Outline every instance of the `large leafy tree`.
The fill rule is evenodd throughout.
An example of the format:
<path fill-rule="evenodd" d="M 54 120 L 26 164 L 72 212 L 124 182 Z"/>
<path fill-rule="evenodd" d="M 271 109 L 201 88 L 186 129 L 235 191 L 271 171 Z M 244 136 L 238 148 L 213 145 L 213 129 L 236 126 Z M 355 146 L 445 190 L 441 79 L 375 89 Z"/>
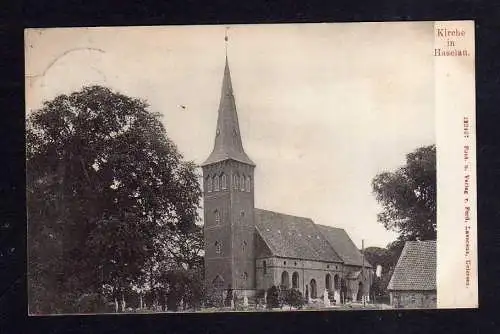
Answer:
<path fill-rule="evenodd" d="M 141 280 L 148 267 L 161 268 L 151 263 L 168 257 L 197 263 L 199 255 L 183 245 L 200 241 L 201 229 L 196 225 L 201 192 L 194 164 L 183 160 L 175 145 L 167 136 L 158 114 L 151 113 L 146 102 L 120 94 L 99 86 L 92 86 L 68 95 L 60 95 L 29 115 L 27 122 L 27 190 L 29 254 L 29 282 L 30 312 L 71 312 L 72 302 L 84 293 L 100 293 L 103 286 L 110 286 L 118 292 Z M 163 251 L 171 236 L 178 236 L 182 243 L 170 248 L 170 252 Z"/>
<path fill-rule="evenodd" d="M 401 248 L 404 241 L 413 240 L 436 240 L 436 151 L 435 144 L 417 149 L 406 156 L 406 164 L 393 172 L 384 172 L 377 175 L 372 182 L 372 188 L 377 200 L 382 205 L 383 211 L 377 215 L 378 221 L 384 225 L 386 229 L 395 231 L 399 233 L 399 239 L 389 247 L 392 248 Z"/>

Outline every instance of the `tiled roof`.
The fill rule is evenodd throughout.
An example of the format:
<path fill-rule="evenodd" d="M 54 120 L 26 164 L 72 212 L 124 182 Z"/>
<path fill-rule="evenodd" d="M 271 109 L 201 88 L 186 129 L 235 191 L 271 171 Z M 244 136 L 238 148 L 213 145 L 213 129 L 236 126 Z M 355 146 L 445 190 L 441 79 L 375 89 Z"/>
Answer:
<path fill-rule="evenodd" d="M 436 290 L 436 241 L 407 241 L 399 258 L 388 286 L 388 290 Z"/>
<path fill-rule="evenodd" d="M 255 209 L 255 223 L 258 232 L 274 256 L 302 259 L 331 262 L 342 262 L 342 259 L 337 255 L 323 235 L 319 231 L 311 219 L 307 218 L 293 216 L 265 210 Z"/>
<path fill-rule="evenodd" d="M 350 238 L 344 229 L 321 225 L 316 225 L 320 231 L 328 241 L 331 245 L 337 254 L 341 257 L 345 264 L 349 265 L 362 266 L 363 264 L 363 257 L 361 253 Z M 365 258 L 364 263 L 364 267 L 371 267 L 371 265 Z"/>

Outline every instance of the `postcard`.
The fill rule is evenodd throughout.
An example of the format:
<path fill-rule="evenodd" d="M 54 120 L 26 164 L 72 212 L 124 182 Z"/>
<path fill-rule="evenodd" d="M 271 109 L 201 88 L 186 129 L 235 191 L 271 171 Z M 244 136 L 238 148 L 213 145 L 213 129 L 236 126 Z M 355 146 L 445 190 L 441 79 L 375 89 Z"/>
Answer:
<path fill-rule="evenodd" d="M 67 28 L 25 29 L 28 297 L 29 315 L 179 312 L 264 312 L 478 308 L 474 21 L 425 22 L 384 22 Z"/>

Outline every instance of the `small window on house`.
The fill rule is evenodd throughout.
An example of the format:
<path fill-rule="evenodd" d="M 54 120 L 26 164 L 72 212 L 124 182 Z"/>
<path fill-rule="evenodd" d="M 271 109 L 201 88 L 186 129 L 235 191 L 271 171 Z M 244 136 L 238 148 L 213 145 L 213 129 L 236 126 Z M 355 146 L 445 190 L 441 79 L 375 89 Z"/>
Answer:
<path fill-rule="evenodd" d="M 245 282 L 248 278 L 248 274 L 249 273 L 245 272 L 243 274 L 243 280 L 245 280 Z"/>
<path fill-rule="evenodd" d="M 286 265 L 286 261 L 284 261 L 284 265 Z"/>
<path fill-rule="evenodd" d="M 216 254 L 221 254 L 221 243 L 217 241 L 215 243 L 215 250 Z"/>
<path fill-rule="evenodd" d="M 251 190 L 251 186 L 250 177 L 247 177 L 246 180 L 246 187 L 245 187 L 247 192 L 250 192 Z"/>
<path fill-rule="evenodd" d="M 245 191 L 245 177 L 243 175 L 240 177 L 240 181 L 241 191 Z"/>
<path fill-rule="evenodd" d="M 326 267 L 329 268 L 331 266 L 327 265 Z"/>
<path fill-rule="evenodd" d="M 242 250 L 245 251 L 246 250 L 247 242 L 244 240 L 242 244 Z"/>
<path fill-rule="evenodd" d="M 221 179 L 221 188 L 222 190 L 226 190 L 227 188 L 227 178 L 225 174 L 222 174 Z"/>
<path fill-rule="evenodd" d="M 220 212 L 217 210 L 215 210 L 214 213 L 215 218 L 215 222 L 218 226 L 220 224 L 221 220 Z"/>
<path fill-rule="evenodd" d="M 295 260 L 294 265 L 297 266 L 297 262 Z"/>
<path fill-rule="evenodd" d="M 213 184 L 214 188 L 214 191 L 219 191 L 219 178 L 216 174 L 216 176 L 214 176 Z"/>
<path fill-rule="evenodd" d="M 207 192 L 212 192 L 212 179 L 213 178 L 209 177 L 207 179 Z"/>
<path fill-rule="evenodd" d="M 263 274 L 267 274 L 267 263 L 264 259 L 263 264 Z"/>

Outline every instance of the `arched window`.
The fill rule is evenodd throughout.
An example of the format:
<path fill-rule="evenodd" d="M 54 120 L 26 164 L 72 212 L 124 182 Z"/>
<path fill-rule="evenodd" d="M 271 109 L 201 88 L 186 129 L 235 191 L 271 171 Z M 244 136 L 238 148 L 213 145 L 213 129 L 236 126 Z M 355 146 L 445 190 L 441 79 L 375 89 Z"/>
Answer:
<path fill-rule="evenodd" d="M 311 298 L 316 299 L 317 297 L 317 287 L 315 279 L 311 279 L 310 284 L 310 290 Z"/>
<path fill-rule="evenodd" d="M 281 278 L 281 285 L 285 287 L 285 288 L 289 288 L 290 284 L 289 279 L 289 275 L 287 271 L 283 271 Z"/>
<path fill-rule="evenodd" d="M 219 225 L 221 221 L 221 219 L 220 212 L 217 210 L 214 211 L 215 221 L 216 225 Z"/>
<path fill-rule="evenodd" d="M 248 278 L 248 273 L 246 272 L 244 272 L 242 276 L 243 276 L 243 280 L 245 280 L 245 282 Z"/>
<path fill-rule="evenodd" d="M 240 189 L 239 188 L 239 176 L 235 174 L 233 180 L 234 178 L 233 183 L 234 187 L 232 187 L 236 190 Z"/>
<path fill-rule="evenodd" d="M 264 259 L 263 264 L 263 274 L 267 274 L 267 263 Z"/>
<path fill-rule="evenodd" d="M 214 176 L 213 184 L 214 186 L 214 191 L 219 191 L 219 176 L 215 175 L 217 176 Z"/>
<path fill-rule="evenodd" d="M 242 242 L 242 250 L 245 251 L 246 251 L 247 243 L 245 240 Z"/>
<path fill-rule="evenodd" d="M 245 177 L 243 175 L 240 177 L 240 181 L 241 191 L 245 191 Z"/>
<path fill-rule="evenodd" d="M 221 243 L 217 241 L 215 243 L 215 250 L 216 254 L 221 254 Z"/>
<path fill-rule="evenodd" d="M 227 188 L 227 179 L 225 174 L 222 174 L 221 179 L 221 188 L 222 190 L 226 190 Z"/>
<path fill-rule="evenodd" d="M 292 275 L 292 288 L 297 289 L 298 289 L 299 281 L 299 274 L 296 272 L 295 271 Z"/>
<path fill-rule="evenodd" d="M 326 274 L 325 281 L 325 286 L 327 291 L 331 291 L 332 287 L 331 276 L 328 272 L 328 274 Z"/>
<path fill-rule="evenodd" d="M 207 192 L 212 192 L 212 179 L 213 178 L 209 177 L 207 179 Z"/>
<path fill-rule="evenodd" d="M 251 190 L 251 182 L 250 177 L 247 177 L 246 180 L 246 187 L 245 187 L 247 192 L 250 192 Z"/>

